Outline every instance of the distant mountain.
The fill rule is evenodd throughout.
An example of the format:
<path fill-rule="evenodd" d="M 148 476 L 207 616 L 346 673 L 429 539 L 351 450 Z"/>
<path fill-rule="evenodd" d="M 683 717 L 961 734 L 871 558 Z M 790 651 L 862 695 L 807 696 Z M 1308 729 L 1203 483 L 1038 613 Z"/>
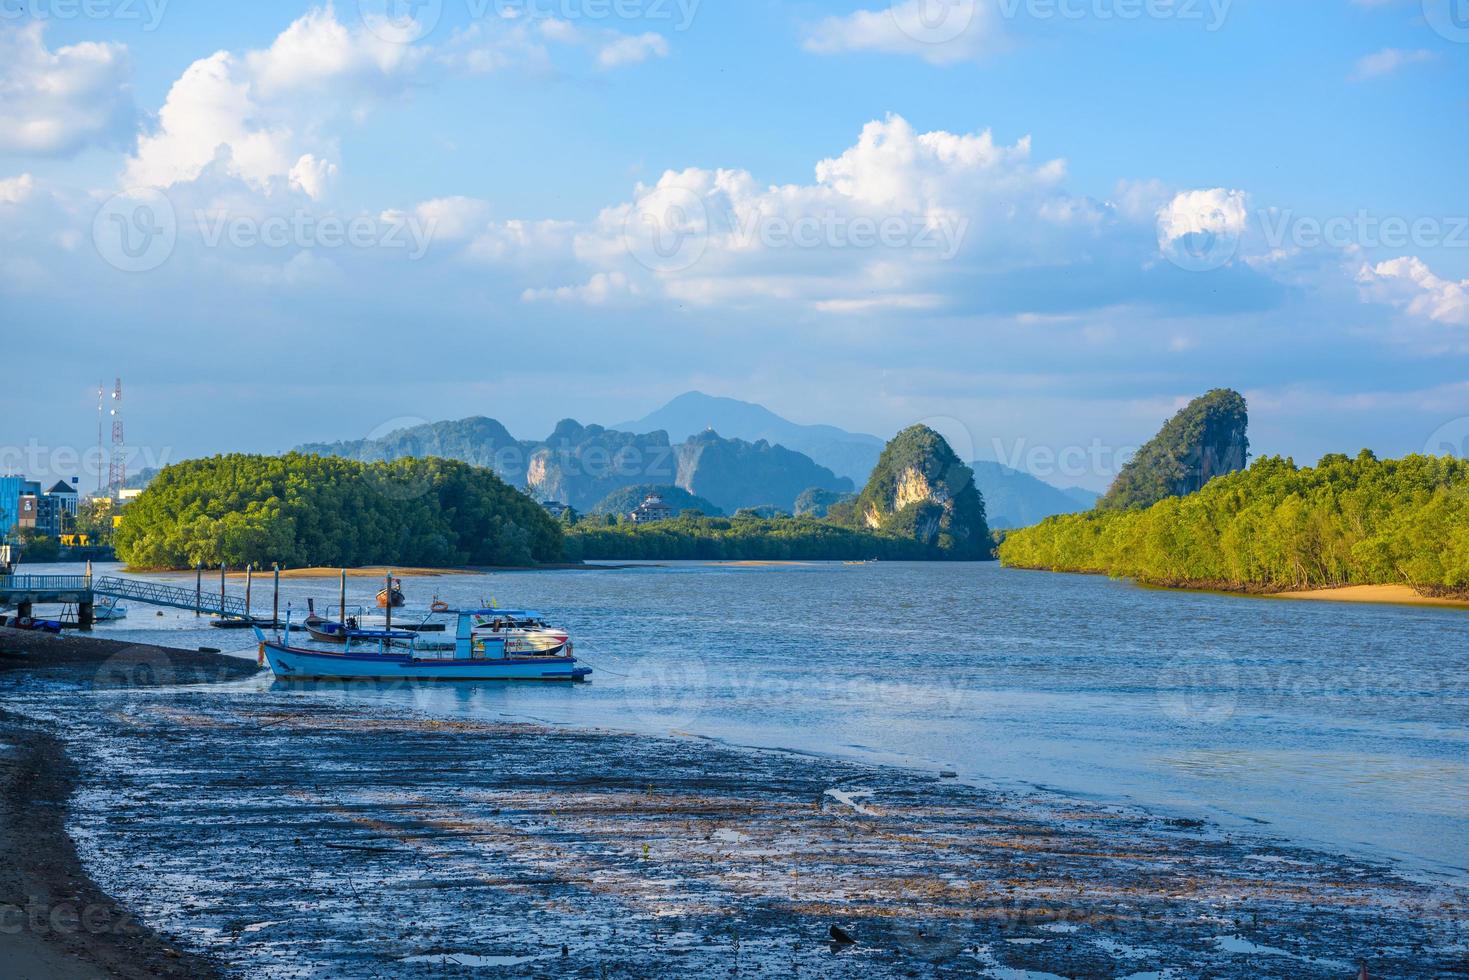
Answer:
<path fill-rule="evenodd" d="M 710 501 L 692 494 L 677 486 L 643 484 L 614 491 L 593 507 L 588 513 L 596 515 L 612 514 L 625 517 L 647 498 L 648 494 L 657 493 L 676 515 L 688 510 L 697 510 L 710 517 L 722 516 L 723 512 Z"/>
<path fill-rule="evenodd" d="M 1103 510 L 1143 509 L 1171 496 L 1184 496 L 1197 492 L 1213 478 L 1244 469 L 1248 460 L 1248 413 L 1245 398 L 1231 389 L 1214 389 L 1189 404 L 1166 422 L 1158 434 L 1141 448 L 1123 468 L 1109 490 L 1097 504 Z"/>
<path fill-rule="evenodd" d="M 1072 486 L 1060 488 L 1061 492 L 1071 499 L 1082 505 L 1082 509 L 1090 509 L 1096 506 L 1102 494 L 1085 488 Z"/>
<path fill-rule="evenodd" d="M 729 514 L 743 507 L 774 506 L 789 512 L 799 494 L 813 487 L 840 492 L 852 491 L 853 482 L 818 464 L 805 454 L 761 440 L 726 439 L 713 432 L 702 432 L 676 446 L 664 430 L 638 434 L 564 419 L 545 441 L 515 440 L 499 422 L 484 417 L 426 424 L 394 432 L 380 439 L 302 445 L 296 451 L 309 454 L 340 456 L 364 462 L 433 456 L 458 460 L 484 467 L 543 501 L 559 501 L 587 513 L 611 494 L 628 487 L 674 485 L 714 503 L 715 508 Z"/>
<path fill-rule="evenodd" d="M 761 440 L 752 443 L 741 439 L 726 439 L 711 430 L 695 434 L 677 448 L 678 464 L 677 485 L 692 493 L 707 498 L 726 511 L 732 513 L 743 508 L 771 506 L 790 513 L 797 497 L 812 486 L 846 493 L 853 489 L 852 480 L 837 475 L 802 453 Z"/>
<path fill-rule="evenodd" d="M 991 527 L 1009 529 L 1027 527 L 1056 514 L 1070 513 L 1092 509 L 1099 495 L 1079 488 L 1059 489 L 1028 474 L 991 461 L 976 461 L 971 463 L 976 486 L 984 499 L 987 519 Z"/>
<path fill-rule="evenodd" d="M 933 548 L 948 559 L 987 560 L 994 557 L 994 544 L 987 521 L 985 503 L 976 487 L 972 470 L 958 458 L 941 434 L 926 426 L 916 425 L 903 430 L 886 445 L 868 483 L 854 502 L 834 504 L 828 511 L 831 519 L 919 542 Z"/>
<path fill-rule="evenodd" d="M 639 420 L 620 424 L 615 428 L 638 432 L 664 430 L 675 443 L 711 428 L 727 437 L 754 442 L 765 441 L 803 453 L 821 465 L 860 484 L 866 481 L 883 448 L 884 441 L 876 436 L 849 432 L 830 425 L 805 425 L 792 422 L 759 405 L 731 398 L 711 396 L 698 392 L 689 392 L 675 398 L 661 408 Z"/>
<path fill-rule="evenodd" d="M 795 516 L 803 517 L 825 518 L 832 506 L 846 502 L 850 502 L 856 500 L 856 494 L 823 489 L 818 487 L 811 487 L 796 498 L 793 512 Z"/>

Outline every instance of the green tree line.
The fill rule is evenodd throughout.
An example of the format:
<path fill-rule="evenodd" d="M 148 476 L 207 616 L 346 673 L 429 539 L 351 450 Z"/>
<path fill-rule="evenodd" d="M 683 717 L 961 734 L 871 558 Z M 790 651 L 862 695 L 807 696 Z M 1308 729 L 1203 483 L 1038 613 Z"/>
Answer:
<path fill-rule="evenodd" d="M 1313 467 L 1299 467 L 1289 458 L 1265 457 L 1245 470 L 1214 479 L 1195 494 L 1163 500 L 1146 509 L 1097 511 L 1053 517 L 1035 526 L 1008 534 L 1000 546 L 1000 559 L 1008 566 L 1107 574 L 1155 584 L 1212 587 L 1266 592 L 1361 584 L 1407 584 L 1429 594 L 1469 592 L 1469 462 L 1451 457 L 1410 456 L 1400 460 L 1380 460 L 1365 450 L 1354 459 L 1334 453 Z"/>
<path fill-rule="evenodd" d="M 135 568 L 181 568 L 203 563 L 353 566 L 380 564 L 435 566 L 478 565 L 527 565 L 561 559 L 562 531 L 541 507 L 487 470 L 439 457 L 367 464 L 341 458 L 291 453 L 285 456 L 225 455 L 167 466 L 126 509 L 114 542 L 119 558 Z"/>
<path fill-rule="evenodd" d="M 578 560 L 835 560 L 936 560 L 948 557 L 939 547 L 899 537 L 854 529 L 813 518 L 710 517 L 689 513 L 675 519 L 645 524 L 627 522 L 611 525 L 589 518 L 568 529 L 565 544 L 567 559 Z"/>

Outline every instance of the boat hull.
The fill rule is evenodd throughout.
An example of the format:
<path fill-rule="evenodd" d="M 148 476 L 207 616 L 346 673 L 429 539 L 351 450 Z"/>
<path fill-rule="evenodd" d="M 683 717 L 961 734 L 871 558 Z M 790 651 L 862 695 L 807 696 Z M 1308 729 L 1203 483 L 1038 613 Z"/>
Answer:
<path fill-rule="evenodd" d="M 591 669 L 581 665 L 572 657 L 465 659 L 425 659 L 405 654 L 317 652 L 265 642 L 263 646 L 265 657 L 276 677 L 283 680 L 302 680 L 387 681 L 391 680 L 436 681 L 518 681 L 525 680 L 570 682 L 585 680 L 591 673 Z"/>

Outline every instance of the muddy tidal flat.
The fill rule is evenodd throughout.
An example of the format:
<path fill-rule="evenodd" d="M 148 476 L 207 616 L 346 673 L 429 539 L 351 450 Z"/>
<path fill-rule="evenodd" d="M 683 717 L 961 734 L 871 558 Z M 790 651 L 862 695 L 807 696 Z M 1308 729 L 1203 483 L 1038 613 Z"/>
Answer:
<path fill-rule="evenodd" d="M 1372 976 L 1437 977 L 1469 970 L 1469 908 L 1460 889 L 1401 878 L 1391 869 L 1132 809 L 1043 793 L 986 791 L 927 773 L 687 739 L 429 717 L 357 703 L 340 689 L 284 687 L 246 676 L 254 665 L 139 647 L 46 659 L 43 640 L 0 630 L 0 694 L 8 714 L 4 740 L 53 739 L 68 759 L 64 830 L 90 886 L 130 913 L 167 961 L 190 957 L 228 976 L 612 976 L 721 975 L 1084 977 L 1348 977 L 1365 961 Z"/>

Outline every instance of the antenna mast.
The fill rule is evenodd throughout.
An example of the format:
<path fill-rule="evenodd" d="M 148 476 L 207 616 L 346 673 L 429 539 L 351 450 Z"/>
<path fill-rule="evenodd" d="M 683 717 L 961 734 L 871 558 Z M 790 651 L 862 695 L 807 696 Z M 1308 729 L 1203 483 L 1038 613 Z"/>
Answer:
<path fill-rule="evenodd" d="M 117 378 L 115 388 L 112 396 L 114 405 L 110 413 L 113 419 L 111 456 L 108 475 L 109 495 L 117 500 L 127 481 L 126 465 L 126 456 L 124 446 L 124 427 L 122 413 L 122 386 L 121 379 Z"/>

